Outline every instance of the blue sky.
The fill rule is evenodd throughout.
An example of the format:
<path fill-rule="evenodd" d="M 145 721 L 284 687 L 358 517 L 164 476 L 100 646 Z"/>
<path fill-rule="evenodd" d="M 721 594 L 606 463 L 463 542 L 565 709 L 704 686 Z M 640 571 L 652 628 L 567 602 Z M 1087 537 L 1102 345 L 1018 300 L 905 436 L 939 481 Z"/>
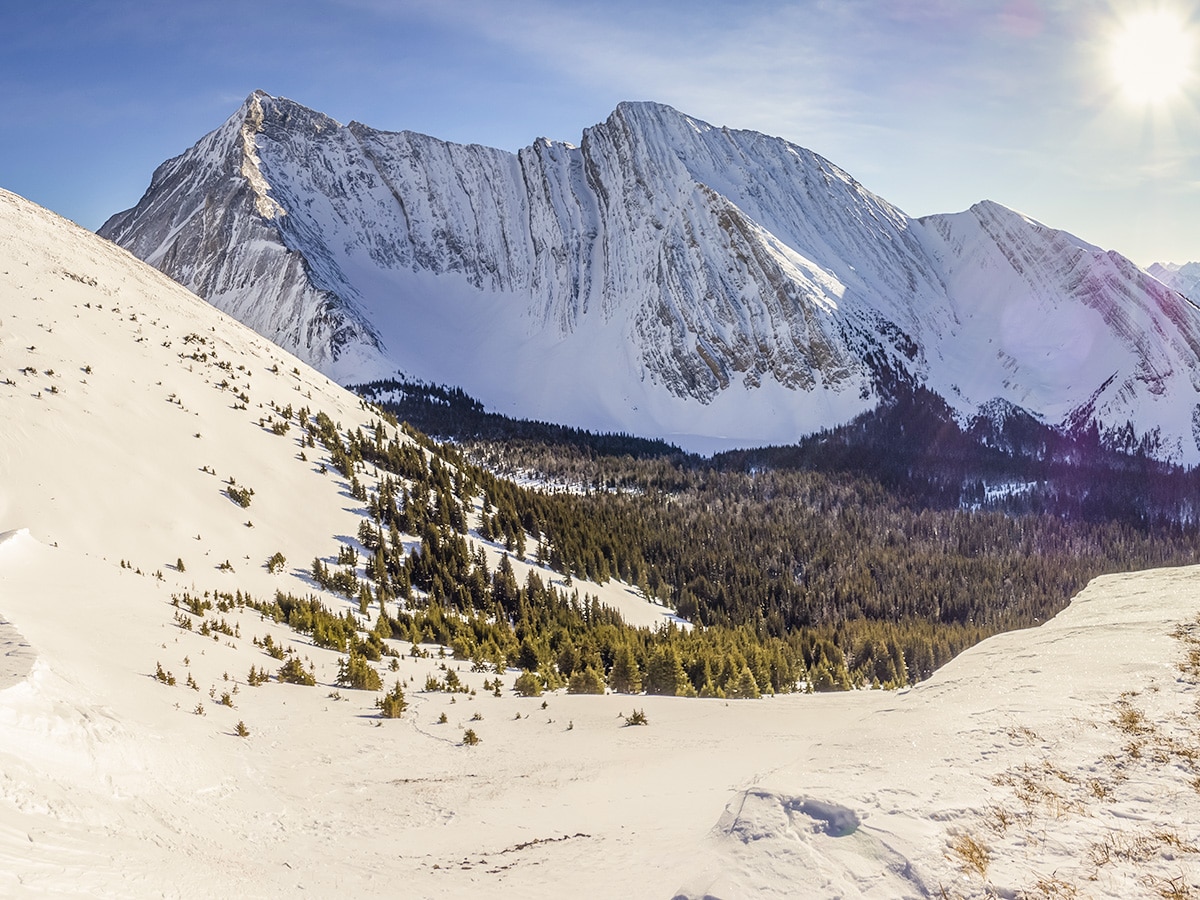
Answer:
<path fill-rule="evenodd" d="M 822 154 L 911 215 L 957 211 L 990 198 L 1142 262 L 1200 260 L 1200 93 L 1192 82 L 1168 103 L 1128 103 L 1106 61 L 1110 42 L 1132 9 L 1171 5 L 1188 35 L 1200 16 L 1194 0 L 923 0 L 690 0 L 397 0 L 179 0 L 169 3 L 129 0 L 50 0 L 45 4 L 5 3 L 0 15 L 0 184 L 91 228 L 138 201 L 156 165 L 219 126 L 256 87 L 303 103 L 337 119 L 515 150 L 541 136 L 573 142 L 623 99 L 659 100 L 709 122 L 779 135 Z"/>

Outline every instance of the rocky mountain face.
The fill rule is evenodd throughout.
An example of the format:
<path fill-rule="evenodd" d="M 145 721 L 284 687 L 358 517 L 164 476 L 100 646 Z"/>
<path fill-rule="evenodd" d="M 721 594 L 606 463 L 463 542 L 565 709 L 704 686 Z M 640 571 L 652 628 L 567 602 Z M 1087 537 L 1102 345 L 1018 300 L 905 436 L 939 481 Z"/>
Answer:
<path fill-rule="evenodd" d="M 290 101 L 255 92 L 223 126 L 159 168 L 139 205 L 110 219 L 100 232 L 344 384 L 394 374 L 458 385 L 500 412 L 667 438 L 694 449 L 791 440 L 874 406 L 898 377 L 928 386 L 966 419 L 1002 400 L 1058 427 L 1090 426 L 1174 460 L 1200 462 L 1200 314 L 1193 303 L 1123 258 L 989 202 L 955 215 L 912 219 L 820 156 L 775 137 L 711 126 L 658 103 L 622 103 L 606 121 L 585 131 L 578 146 L 541 139 L 516 153 L 338 122 Z"/>
<path fill-rule="evenodd" d="M 160 166 L 142 202 L 136 208 L 112 217 L 100 231 L 204 298 L 283 347 L 304 348 L 301 357 L 326 370 L 349 345 L 379 349 L 379 338 L 367 319 L 338 292 L 342 285 L 327 285 L 310 261 L 314 249 L 303 251 L 290 247 L 277 225 L 286 210 L 269 195 L 256 148 L 256 135 L 263 125 L 263 106 L 257 102 L 247 102 L 242 111 L 183 155 Z"/>

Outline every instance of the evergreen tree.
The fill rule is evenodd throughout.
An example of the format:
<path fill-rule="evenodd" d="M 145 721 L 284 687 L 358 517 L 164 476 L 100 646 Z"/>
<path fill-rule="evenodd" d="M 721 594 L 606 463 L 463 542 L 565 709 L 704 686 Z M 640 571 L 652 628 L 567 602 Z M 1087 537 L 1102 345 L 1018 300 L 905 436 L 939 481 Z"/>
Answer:
<path fill-rule="evenodd" d="M 756 699 L 760 697 L 760 690 L 753 674 L 748 665 L 743 665 L 741 670 L 735 682 L 730 686 L 727 696 L 736 699 Z"/>
<path fill-rule="evenodd" d="M 684 693 L 686 684 L 690 684 L 683 670 L 678 654 L 673 646 L 664 643 L 654 650 L 647 665 L 646 690 L 648 694 L 674 696 Z"/>
<path fill-rule="evenodd" d="M 571 675 L 568 685 L 568 693 L 577 694 L 602 694 L 606 691 L 603 678 L 592 667 L 585 667 Z"/>
<path fill-rule="evenodd" d="M 514 689 L 518 695 L 527 697 L 532 696 L 540 696 L 542 693 L 542 685 L 539 677 L 535 672 L 525 671 L 514 680 Z"/>
<path fill-rule="evenodd" d="M 538 654 L 532 643 L 526 637 L 521 643 L 518 652 L 516 662 L 517 666 L 527 671 L 537 671 L 540 667 L 540 659 Z"/>
<path fill-rule="evenodd" d="M 359 690 L 379 691 L 382 687 L 381 679 L 378 673 L 369 663 L 366 658 L 352 650 L 347 659 L 339 659 L 339 667 L 336 682 L 340 685 Z"/>
<path fill-rule="evenodd" d="M 380 710 L 380 715 L 384 718 L 399 718 L 406 709 L 408 704 L 399 680 L 397 680 L 392 690 L 376 701 L 376 705 Z"/>
<path fill-rule="evenodd" d="M 316 684 L 315 676 L 310 672 L 304 669 L 298 657 L 293 655 L 287 659 L 285 663 L 279 670 L 277 677 L 282 682 L 312 686 Z"/>
<path fill-rule="evenodd" d="M 622 693 L 639 693 L 642 689 L 642 679 L 638 664 L 631 648 L 626 644 L 622 644 L 616 651 L 612 667 L 609 676 L 609 685 L 614 691 Z"/>
<path fill-rule="evenodd" d="M 574 644 L 568 639 L 562 643 L 559 649 L 557 657 L 557 666 L 560 674 L 566 678 L 570 678 L 579 665 L 579 654 Z"/>

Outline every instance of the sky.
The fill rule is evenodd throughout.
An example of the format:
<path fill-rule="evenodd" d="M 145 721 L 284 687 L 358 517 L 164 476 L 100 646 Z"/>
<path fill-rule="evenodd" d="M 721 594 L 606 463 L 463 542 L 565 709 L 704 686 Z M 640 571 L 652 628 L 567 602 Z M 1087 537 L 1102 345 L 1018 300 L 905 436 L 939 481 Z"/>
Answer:
<path fill-rule="evenodd" d="M 346 123 L 354 119 L 381 130 L 416 130 L 444 139 L 516 150 L 541 136 L 577 144 L 584 129 L 606 119 L 621 100 L 656 100 L 711 123 L 775 134 L 821 154 L 910 215 L 959 211 L 988 198 L 1139 262 L 1200 260 L 1200 83 L 1191 54 L 1200 50 L 1200 0 L 440 0 L 51 0 L 42 4 L 6 2 L 0 13 L 0 185 L 93 229 L 138 201 L 156 167 L 220 125 L 255 88 L 296 101 Z M 1154 17 L 1152 58 L 1134 65 L 1155 70 L 1136 91 L 1113 55 L 1133 23 Z"/>

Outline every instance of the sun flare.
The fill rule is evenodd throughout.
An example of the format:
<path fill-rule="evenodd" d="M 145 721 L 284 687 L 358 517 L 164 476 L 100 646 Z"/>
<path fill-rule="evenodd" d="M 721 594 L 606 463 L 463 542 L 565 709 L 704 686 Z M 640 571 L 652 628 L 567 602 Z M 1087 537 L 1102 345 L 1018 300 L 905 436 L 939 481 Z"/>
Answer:
<path fill-rule="evenodd" d="M 1115 31 L 1110 44 L 1108 61 L 1111 75 L 1124 98 L 1131 103 L 1141 106 L 1165 104 L 1180 95 L 1193 79 L 1195 59 L 1195 40 L 1187 21 L 1178 11 L 1161 8 L 1133 14 L 1123 19 Z"/>

